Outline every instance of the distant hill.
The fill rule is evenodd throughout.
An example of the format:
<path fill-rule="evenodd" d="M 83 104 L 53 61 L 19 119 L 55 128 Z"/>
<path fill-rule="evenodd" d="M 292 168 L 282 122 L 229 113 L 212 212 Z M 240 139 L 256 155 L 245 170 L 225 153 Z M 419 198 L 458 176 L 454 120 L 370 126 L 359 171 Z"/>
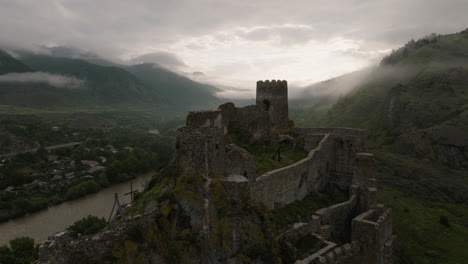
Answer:
<path fill-rule="evenodd" d="M 0 75 L 2 74 L 11 73 L 18 72 L 16 73 L 23 72 L 28 72 L 32 70 L 27 66 L 21 62 L 12 57 L 11 55 L 4 51 L 0 50 Z"/>
<path fill-rule="evenodd" d="M 308 107 L 318 108 L 329 107 L 338 101 L 338 99 L 346 95 L 358 86 L 361 85 L 364 80 L 368 80 L 375 71 L 375 68 L 370 68 L 358 71 L 357 71 L 340 76 L 324 81 L 298 88 L 299 93 L 290 99 L 292 106 L 301 108 Z"/>
<path fill-rule="evenodd" d="M 380 66 L 366 73 L 367 77 L 361 79 L 355 89 L 346 96 L 340 98 L 332 108 L 319 118 L 305 121 L 328 126 L 344 126 L 368 129 L 377 140 L 377 144 L 389 144 L 397 153 L 413 155 L 417 157 L 437 161 L 444 165 L 456 168 L 468 168 L 468 99 L 468 32 L 464 31 L 459 33 L 441 36 L 433 34 L 427 37 L 417 41 L 412 40 L 403 47 L 395 51 L 383 59 Z M 338 81 L 333 79 L 330 83 Z"/>
<path fill-rule="evenodd" d="M 105 61 L 94 55 L 82 54 L 75 50 L 67 48 L 57 48 L 50 51 L 56 56 L 35 54 L 26 52 L 20 52 L 21 61 L 16 59 L 4 52 L 0 52 L 0 69 L 2 74 L 15 72 L 26 74 L 14 76 L 22 82 L 7 81 L 0 79 L 0 104 L 29 107 L 91 108 L 146 109 L 153 111 L 158 111 L 165 115 L 178 115 L 190 110 L 206 109 L 215 107 L 222 102 L 214 94 L 217 88 L 211 86 L 198 83 L 168 70 L 149 64 L 126 66 L 109 63 L 100 63 Z M 46 80 L 28 82 L 23 79 L 31 79 L 31 72 L 43 74 L 45 79 L 50 78 L 71 78 L 80 83 L 80 87 L 58 87 Z"/>
<path fill-rule="evenodd" d="M 88 96 L 91 97 L 96 104 L 104 106 L 146 106 L 158 103 L 158 96 L 156 92 L 148 87 L 135 76 L 121 68 L 109 66 L 101 66 L 79 59 L 74 59 L 42 55 L 27 54 L 22 56 L 21 61 L 37 71 L 46 72 L 68 76 L 72 76 L 80 80 L 84 80 Z"/>
<path fill-rule="evenodd" d="M 212 86 L 195 82 L 183 76 L 177 74 L 153 64 L 145 64 L 147 63 L 124 67 L 133 74 L 149 87 L 158 93 L 163 101 L 177 109 L 209 109 L 217 106 L 223 101 L 220 99 L 213 95 L 218 89 Z"/>

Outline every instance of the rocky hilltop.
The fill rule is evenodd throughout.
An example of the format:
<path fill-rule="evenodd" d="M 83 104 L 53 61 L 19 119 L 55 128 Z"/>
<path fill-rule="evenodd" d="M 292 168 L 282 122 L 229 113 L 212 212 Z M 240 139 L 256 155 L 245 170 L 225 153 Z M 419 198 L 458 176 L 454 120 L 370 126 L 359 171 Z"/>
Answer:
<path fill-rule="evenodd" d="M 144 194 L 135 201 L 122 219 L 114 221 L 108 229 L 96 235 L 73 238 L 66 232 L 53 235 L 40 246 L 39 263 L 245 263 L 392 263 L 393 248 L 392 211 L 376 202 L 376 189 L 374 185 L 374 156 L 368 152 L 362 130 L 339 128 L 297 128 L 288 117 L 287 81 L 258 81 L 256 105 L 239 108 L 230 102 L 213 111 L 191 112 L 187 118 L 187 125 L 177 131 L 176 156 L 173 162 L 155 176 Z M 288 149 L 306 153 L 303 157 L 279 168 L 275 167 L 264 173 L 260 173 L 257 147 L 266 151 L 267 146 L 278 147 L 269 160 L 280 162 L 289 159 Z"/>

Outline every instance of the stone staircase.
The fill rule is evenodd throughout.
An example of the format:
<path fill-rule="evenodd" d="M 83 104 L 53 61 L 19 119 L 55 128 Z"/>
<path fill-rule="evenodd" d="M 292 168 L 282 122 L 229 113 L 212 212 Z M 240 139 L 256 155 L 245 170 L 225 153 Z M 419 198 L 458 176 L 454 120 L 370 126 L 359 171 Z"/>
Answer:
<path fill-rule="evenodd" d="M 329 239 L 329 238 L 331 234 L 331 226 L 329 225 L 322 225 L 317 232 L 316 235 L 319 236 L 325 240 Z"/>

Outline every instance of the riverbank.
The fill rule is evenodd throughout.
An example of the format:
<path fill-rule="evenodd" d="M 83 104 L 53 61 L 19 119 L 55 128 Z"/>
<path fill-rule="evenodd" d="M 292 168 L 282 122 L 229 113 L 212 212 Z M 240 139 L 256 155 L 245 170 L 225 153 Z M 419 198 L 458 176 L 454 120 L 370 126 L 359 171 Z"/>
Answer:
<path fill-rule="evenodd" d="M 0 224 L 0 245 L 1 245 L 18 236 L 28 236 L 32 238 L 37 242 L 41 242 L 51 235 L 64 229 L 78 220 L 89 215 L 94 215 L 101 217 L 108 218 L 114 202 L 114 193 L 118 194 L 120 202 L 124 204 L 130 202 L 130 197 L 123 194 L 130 192 L 130 180 L 122 183 L 112 185 L 95 193 L 75 200 L 69 201 L 56 205 L 50 207 L 44 210 L 17 218 Z M 133 188 L 142 191 L 151 178 L 154 173 L 150 172 L 141 175 L 132 180 Z"/>

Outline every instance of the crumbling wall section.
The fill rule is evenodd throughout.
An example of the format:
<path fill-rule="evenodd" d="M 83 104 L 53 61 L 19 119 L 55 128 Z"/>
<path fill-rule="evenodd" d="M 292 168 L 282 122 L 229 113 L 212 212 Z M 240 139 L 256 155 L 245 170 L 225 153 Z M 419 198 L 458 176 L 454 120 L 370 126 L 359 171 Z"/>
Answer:
<path fill-rule="evenodd" d="M 330 165 L 328 162 L 331 154 L 331 145 L 332 141 L 327 134 L 319 144 L 317 148 L 311 151 L 306 158 L 299 161 L 291 165 L 275 170 L 266 173 L 258 177 L 251 187 L 251 195 L 253 201 L 264 204 L 271 209 L 284 206 L 297 200 L 301 200 L 307 195 L 313 192 L 317 192 L 324 188 L 328 182 L 329 169 Z"/>
<path fill-rule="evenodd" d="M 325 248 L 315 253 L 304 259 L 296 261 L 296 264 L 357 264 L 368 263 L 389 264 L 393 264 L 393 243 L 394 237 L 392 229 L 391 209 L 386 209 L 381 206 L 365 212 L 353 219 L 353 240 L 340 246 L 336 245 L 332 247 Z"/>
<path fill-rule="evenodd" d="M 255 160 L 253 156 L 249 152 L 242 148 L 234 144 L 231 144 L 226 147 L 225 166 L 225 173 L 228 175 L 240 175 L 246 177 L 250 182 L 254 182 L 256 177 L 256 171 Z"/>
<path fill-rule="evenodd" d="M 351 221 L 354 216 L 356 212 L 356 205 L 359 198 L 355 196 L 351 196 L 349 200 L 345 202 L 333 205 L 329 207 L 321 209 L 315 212 L 316 216 L 320 217 L 322 225 L 330 225 L 330 236 L 333 241 L 349 241 L 351 237 L 351 231 L 349 227 L 351 226 Z"/>
<path fill-rule="evenodd" d="M 196 128 L 190 127 L 184 127 L 177 130 L 176 139 L 176 156 L 175 160 L 182 174 L 187 175 L 200 175 L 208 174 L 209 177 L 224 175 L 225 161 L 225 148 L 223 128 L 213 127 L 200 127 Z"/>
<path fill-rule="evenodd" d="M 112 259 L 112 248 L 114 243 L 121 240 L 133 227 L 137 226 L 144 229 L 150 225 L 154 220 L 154 216 L 159 212 L 151 211 L 142 215 L 136 216 L 132 219 L 125 219 L 119 226 L 95 235 L 87 236 L 82 236 L 78 238 L 74 238 L 66 231 L 58 233 L 48 238 L 39 248 L 39 255 L 38 264 L 61 264 L 102 263 L 106 260 Z"/>
<path fill-rule="evenodd" d="M 321 142 L 325 135 L 326 134 L 309 134 L 305 136 L 304 137 L 304 148 L 306 151 L 310 151 L 318 147 L 319 143 Z"/>
<path fill-rule="evenodd" d="M 291 130 L 295 133 L 303 136 L 313 134 L 326 134 L 347 135 L 356 136 L 360 137 L 364 140 L 365 139 L 365 135 L 364 130 L 360 129 L 348 128 L 309 128 L 295 127 Z"/>
<path fill-rule="evenodd" d="M 252 139 L 250 141 L 260 141 L 269 139 L 271 129 L 270 118 L 268 112 L 260 111 L 259 107 L 254 105 L 238 108 L 232 103 L 226 103 L 219 106 L 218 110 L 208 111 L 193 111 L 188 114 L 186 122 L 187 127 L 197 128 L 210 127 L 223 128 L 224 134 L 235 133 L 243 137 Z"/>
<path fill-rule="evenodd" d="M 220 110 L 216 110 L 212 111 L 195 111 L 189 112 L 188 116 L 187 114 L 186 125 L 188 127 L 198 128 L 203 127 L 218 127 L 218 128 L 223 126 L 222 122 L 223 118 L 222 114 Z"/>
<path fill-rule="evenodd" d="M 222 112 L 223 118 L 223 123 L 226 127 L 227 133 L 234 133 L 241 136 L 245 138 L 250 138 L 251 141 L 261 141 L 268 140 L 270 136 L 271 127 L 270 118 L 267 112 L 260 111 L 259 107 L 255 105 L 247 106 L 239 108 L 235 107 L 233 103 L 227 103 L 222 105 L 218 109 Z"/>

